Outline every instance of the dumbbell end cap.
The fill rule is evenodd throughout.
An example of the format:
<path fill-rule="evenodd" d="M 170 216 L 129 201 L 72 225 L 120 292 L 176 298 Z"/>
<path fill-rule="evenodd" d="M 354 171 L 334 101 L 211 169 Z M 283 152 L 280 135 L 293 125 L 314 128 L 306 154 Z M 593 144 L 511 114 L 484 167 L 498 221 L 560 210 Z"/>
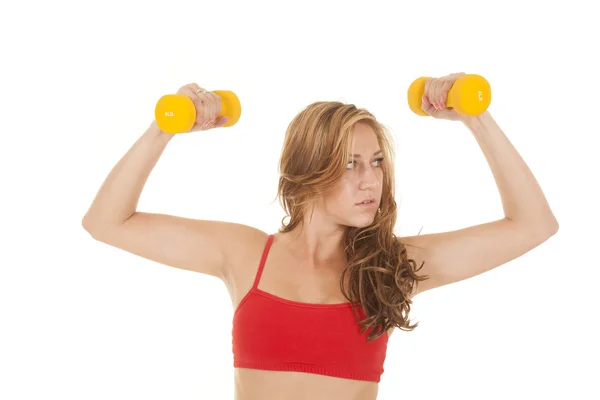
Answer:
<path fill-rule="evenodd" d="M 459 78 L 454 84 L 450 92 L 451 99 L 450 100 L 451 105 L 459 114 L 467 116 L 476 116 L 481 114 L 487 110 L 491 103 L 491 87 L 489 83 L 483 76 L 475 74 L 468 74 Z"/>
<path fill-rule="evenodd" d="M 239 120 L 241 116 L 241 103 L 238 97 L 234 92 L 226 90 L 216 90 L 213 92 L 220 97 L 222 106 L 222 110 L 220 115 L 229 117 L 229 119 L 227 123 L 222 126 L 224 127 L 230 127 L 236 124 Z"/>
<path fill-rule="evenodd" d="M 426 112 L 422 110 L 422 97 L 425 91 L 425 83 L 429 77 L 420 77 L 412 82 L 408 89 L 407 93 L 407 97 L 409 108 L 416 114 L 420 116 L 430 116 Z"/>
<path fill-rule="evenodd" d="M 194 103 L 188 96 L 175 94 L 169 94 L 161 97 L 158 101 L 155 108 L 155 119 L 159 127 L 164 133 L 173 134 L 188 132 L 192 129 L 196 119 L 196 111 Z"/>

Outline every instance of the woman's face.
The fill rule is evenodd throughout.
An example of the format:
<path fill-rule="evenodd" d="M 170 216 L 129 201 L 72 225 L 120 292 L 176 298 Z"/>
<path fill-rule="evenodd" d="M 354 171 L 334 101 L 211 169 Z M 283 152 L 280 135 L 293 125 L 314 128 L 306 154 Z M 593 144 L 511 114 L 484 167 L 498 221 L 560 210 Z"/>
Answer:
<path fill-rule="evenodd" d="M 372 224 L 380 204 L 382 195 L 383 173 L 381 166 L 383 156 L 375 132 L 368 124 L 358 123 L 355 128 L 347 168 L 343 176 L 334 189 L 323 198 L 321 204 L 326 215 L 336 224 L 353 227 L 365 227 Z"/>

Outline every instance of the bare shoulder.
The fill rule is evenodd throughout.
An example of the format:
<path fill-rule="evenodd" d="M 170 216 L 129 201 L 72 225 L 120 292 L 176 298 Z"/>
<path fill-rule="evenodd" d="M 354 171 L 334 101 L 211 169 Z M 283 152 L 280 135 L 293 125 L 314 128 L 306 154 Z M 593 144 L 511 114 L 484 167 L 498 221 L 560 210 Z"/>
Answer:
<path fill-rule="evenodd" d="M 426 240 L 423 240 L 422 234 L 417 236 L 412 236 L 398 237 L 398 240 L 403 247 L 405 248 L 408 260 L 414 260 L 418 266 L 425 260 L 426 254 Z"/>
<path fill-rule="evenodd" d="M 247 225 L 237 224 L 236 228 L 232 233 L 232 237 L 228 244 L 227 250 L 228 270 L 229 274 L 225 277 L 227 284 L 233 281 L 242 279 L 247 276 L 252 275 L 256 272 L 254 267 L 257 267 L 269 236 L 268 233 L 260 229 Z"/>
<path fill-rule="evenodd" d="M 398 237 L 398 240 L 401 245 L 406 251 L 406 258 L 414 263 L 416 269 L 420 270 L 416 273 L 420 276 L 424 275 L 422 267 L 423 263 L 427 263 L 427 255 L 426 238 L 424 241 L 422 235 L 415 236 Z M 428 288 L 428 280 L 418 282 L 413 293 L 409 294 L 411 299 Z"/>

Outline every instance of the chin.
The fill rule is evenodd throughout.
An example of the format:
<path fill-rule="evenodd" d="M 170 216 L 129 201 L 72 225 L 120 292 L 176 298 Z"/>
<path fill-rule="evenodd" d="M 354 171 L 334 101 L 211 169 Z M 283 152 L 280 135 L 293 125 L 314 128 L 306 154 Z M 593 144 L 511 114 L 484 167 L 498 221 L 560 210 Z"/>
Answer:
<path fill-rule="evenodd" d="M 369 216 L 364 215 L 366 216 L 357 217 L 350 220 L 346 220 L 344 224 L 345 225 L 352 228 L 364 228 L 369 226 L 373 224 L 375 218 L 374 214 L 373 216 L 369 215 Z"/>

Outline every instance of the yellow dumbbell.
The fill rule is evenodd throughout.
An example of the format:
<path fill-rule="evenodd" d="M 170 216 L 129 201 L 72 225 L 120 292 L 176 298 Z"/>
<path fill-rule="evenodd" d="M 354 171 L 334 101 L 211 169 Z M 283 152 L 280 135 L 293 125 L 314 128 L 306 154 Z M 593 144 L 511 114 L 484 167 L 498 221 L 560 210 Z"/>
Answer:
<path fill-rule="evenodd" d="M 192 100 L 187 95 L 173 94 L 169 94 L 160 98 L 155 107 L 155 119 L 158 126 L 163 132 L 173 134 L 189 132 L 196 121 L 196 109 Z M 222 109 L 219 116 L 226 116 L 230 119 L 223 127 L 230 127 L 237 123 L 241 115 L 241 104 L 236 94 L 231 91 L 217 90 L 212 92 L 220 97 L 222 105 Z"/>
<path fill-rule="evenodd" d="M 491 88 L 489 83 L 486 79 L 479 75 L 473 74 L 466 74 L 457 79 L 449 91 L 447 96 L 446 107 L 454 108 L 457 113 L 468 116 L 476 116 L 486 111 L 491 102 Z M 430 115 L 422 110 L 421 106 L 425 88 L 425 82 L 430 77 L 421 77 L 412 82 L 408 90 L 408 101 L 409 107 L 416 115 L 426 116 Z"/>

